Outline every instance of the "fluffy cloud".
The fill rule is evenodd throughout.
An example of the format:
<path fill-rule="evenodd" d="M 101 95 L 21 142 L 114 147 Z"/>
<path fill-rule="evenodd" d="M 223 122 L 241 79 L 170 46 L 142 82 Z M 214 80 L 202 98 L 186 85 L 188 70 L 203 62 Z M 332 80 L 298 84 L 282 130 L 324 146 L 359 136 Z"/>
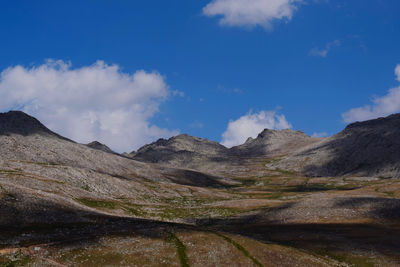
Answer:
<path fill-rule="evenodd" d="M 117 65 L 107 65 L 101 60 L 92 65 L 73 69 L 70 63 L 60 61 L 48 60 L 45 64 L 28 68 L 21 66 L 10 67 L 0 74 L 0 110 L 20 109 L 36 117 L 51 129 L 67 137 L 82 143 L 86 143 L 95 140 L 105 143 L 117 151 L 129 151 L 157 138 L 171 136 L 177 132 L 163 129 L 149 123 L 149 119 L 158 111 L 159 104 L 170 94 L 168 87 L 163 77 L 157 72 L 147 72 L 140 70 L 132 74 L 122 72 Z"/>
<path fill-rule="evenodd" d="M 254 138 L 261 132 L 266 128 L 271 129 L 287 129 L 292 127 L 290 123 L 286 119 L 284 115 L 277 114 L 275 111 L 262 111 L 258 113 L 254 113 L 250 112 L 236 120 L 230 121 L 226 130 L 222 135 L 222 144 L 229 147 L 242 144 L 250 137 Z"/>
<path fill-rule="evenodd" d="M 389 90 L 387 94 L 381 97 L 377 97 L 372 100 L 373 104 L 371 105 L 365 105 L 365 106 L 352 109 L 342 114 L 343 120 L 348 123 L 356 121 L 362 121 L 370 119 L 386 116 L 391 114 L 400 112 L 400 85 L 399 87 L 395 87 Z M 396 65 L 395 72 L 398 81 L 400 81 L 400 65 Z"/>
<path fill-rule="evenodd" d="M 309 54 L 313 56 L 324 57 L 326 57 L 333 47 L 336 47 L 341 45 L 341 42 L 338 40 L 334 40 L 334 41 L 327 43 L 323 49 L 315 48 L 311 49 L 310 53 Z"/>
<path fill-rule="evenodd" d="M 298 4 L 302 3 L 302 0 L 214 0 L 203 8 L 203 13 L 207 16 L 222 16 L 219 23 L 223 25 L 253 27 L 259 25 L 270 30 L 273 20 L 290 20 L 297 8 Z"/>

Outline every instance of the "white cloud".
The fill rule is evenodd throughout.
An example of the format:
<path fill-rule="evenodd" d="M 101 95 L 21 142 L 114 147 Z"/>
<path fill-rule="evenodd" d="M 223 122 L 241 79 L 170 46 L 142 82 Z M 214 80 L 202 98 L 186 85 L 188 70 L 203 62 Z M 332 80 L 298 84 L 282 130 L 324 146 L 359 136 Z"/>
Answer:
<path fill-rule="evenodd" d="M 314 132 L 312 135 L 313 138 L 320 138 L 329 136 L 329 134 L 325 132 Z"/>
<path fill-rule="evenodd" d="M 229 147 L 242 144 L 250 137 L 254 138 L 261 132 L 266 128 L 279 130 L 283 129 L 287 129 L 292 127 L 290 123 L 286 119 L 284 115 L 277 114 L 275 111 L 261 111 L 258 113 L 254 113 L 250 112 L 236 120 L 232 120 L 230 121 L 226 130 L 222 135 L 222 139 L 221 143 L 226 146 Z"/>
<path fill-rule="evenodd" d="M 207 6 L 203 8 L 203 13 L 207 16 L 223 16 L 220 20 L 220 25 L 253 27 L 258 25 L 268 29 L 272 29 L 272 22 L 275 20 L 285 20 L 287 21 L 291 19 L 299 4 L 303 2 L 302 0 L 214 0 L 207 5 Z"/>
<path fill-rule="evenodd" d="M 352 109 L 342 114 L 343 121 L 347 123 L 358 121 L 362 121 L 386 116 L 391 114 L 400 112 L 400 86 L 389 89 L 387 94 L 381 97 L 377 97 L 372 100 L 373 104 L 360 107 Z M 400 80 L 400 65 L 396 66 L 395 73 L 397 76 L 397 80 Z"/>
<path fill-rule="evenodd" d="M 335 40 L 326 44 L 324 49 L 315 48 L 311 49 L 310 53 L 308 53 L 312 56 L 326 57 L 333 47 L 336 47 L 341 45 L 341 41 L 337 40 Z"/>
<path fill-rule="evenodd" d="M 149 120 L 158 110 L 159 105 L 169 94 L 168 86 L 162 76 L 156 72 L 147 72 L 140 70 L 132 74 L 122 72 L 117 65 L 108 65 L 101 61 L 97 61 L 94 65 L 72 69 L 71 64 L 61 61 L 48 60 L 45 64 L 28 68 L 21 66 L 10 67 L 2 72 L 0 78 L 0 110 L 20 109 L 36 117 L 51 129 L 67 137 L 82 143 L 86 143 L 95 140 L 105 143 L 117 151 L 129 151 L 160 137 L 168 137 L 177 133 L 151 124 Z"/>
<path fill-rule="evenodd" d="M 397 77 L 397 80 L 400 81 L 400 64 L 398 65 L 397 65 L 395 69 L 395 73 Z"/>

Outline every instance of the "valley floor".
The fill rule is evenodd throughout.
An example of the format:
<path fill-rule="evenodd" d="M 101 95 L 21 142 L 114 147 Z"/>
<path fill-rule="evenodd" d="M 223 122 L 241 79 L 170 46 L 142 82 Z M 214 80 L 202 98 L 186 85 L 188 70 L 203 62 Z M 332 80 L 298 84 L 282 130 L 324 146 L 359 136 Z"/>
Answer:
<path fill-rule="evenodd" d="M 206 186 L 135 180 L 133 176 L 128 179 L 71 168 L 67 166 L 42 164 L 27 162 L 7 162 L 0 171 L 0 211 L 2 226 L 0 232 L 0 266 L 400 266 L 400 180 L 375 177 L 323 177 L 315 178 L 303 177 L 295 173 L 265 167 L 266 159 L 253 159 L 246 170 L 227 173 L 226 177 L 235 182 L 218 185 Z M 111 183 L 101 188 L 89 180 L 95 176 L 98 182 Z M 68 176 L 81 177 L 78 183 L 72 184 Z M 119 184 L 119 191 L 114 192 L 111 185 Z"/>

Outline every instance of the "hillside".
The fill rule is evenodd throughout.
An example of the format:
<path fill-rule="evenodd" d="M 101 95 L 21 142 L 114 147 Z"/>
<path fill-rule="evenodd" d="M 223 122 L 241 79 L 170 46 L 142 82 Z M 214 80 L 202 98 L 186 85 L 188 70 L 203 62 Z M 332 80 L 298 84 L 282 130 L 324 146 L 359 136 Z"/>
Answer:
<path fill-rule="evenodd" d="M 349 125 L 341 132 L 331 137 L 303 148 L 275 163 L 275 167 L 302 172 L 309 176 L 347 176 L 351 175 L 362 176 L 376 176 L 374 177 L 400 178 L 400 138 L 400 113 L 386 117 L 362 122 L 357 122 Z"/>
<path fill-rule="evenodd" d="M 300 131 L 294 131 L 289 129 L 281 130 L 276 130 L 264 129 L 255 139 L 249 138 L 244 144 L 231 148 L 230 151 L 232 154 L 243 157 L 245 156 L 249 157 L 266 156 L 270 157 L 274 156 L 285 155 L 289 154 L 307 145 L 320 141 L 320 138 L 313 138 L 307 135 Z"/>
<path fill-rule="evenodd" d="M 399 233 L 400 181 L 391 177 L 359 177 L 362 171 L 373 174 L 392 166 L 397 166 L 397 145 L 398 115 L 367 122 L 353 124 L 337 135 L 325 139 L 312 138 L 301 132 L 288 130 L 279 131 L 265 130 L 256 138 L 230 150 L 215 142 L 185 135 L 157 141 L 138 150 L 133 159 L 110 152 L 104 144 L 94 143 L 90 145 L 78 144 L 51 131 L 36 119 L 22 112 L 0 113 L 0 266 L 277 266 L 398 266 L 400 262 L 398 245 Z M 320 171 L 332 172 L 339 170 L 337 177 L 312 177 Z M 366 160 L 368 168 L 362 166 L 352 175 L 351 165 Z M 335 168 L 325 167 L 324 159 L 336 160 Z M 348 153 L 344 158 L 330 156 L 333 152 Z M 322 163 L 320 169 L 311 164 Z M 303 175 L 310 170 L 310 176 Z"/>
<path fill-rule="evenodd" d="M 254 139 L 250 138 L 243 144 L 229 149 L 218 143 L 203 139 L 187 135 L 178 135 L 167 140 L 161 139 L 153 143 L 144 146 L 135 153 L 131 153 L 133 159 L 144 162 L 153 163 L 182 168 L 188 168 L 219 175 L 227 174 L 231 176 L 238 172 L 246 172 L 247 166 L 253 159 L 285 155 L 307 145 L 315 143 L 322 139 L 313 138 L 304 134 L 303 132 L 290 130 L 272 130 L 266 129 Z"/>

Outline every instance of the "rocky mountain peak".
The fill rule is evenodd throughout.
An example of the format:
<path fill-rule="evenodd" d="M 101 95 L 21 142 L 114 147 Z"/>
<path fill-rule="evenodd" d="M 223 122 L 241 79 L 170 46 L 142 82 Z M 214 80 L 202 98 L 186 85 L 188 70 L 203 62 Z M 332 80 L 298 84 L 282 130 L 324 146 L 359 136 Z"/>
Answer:
<path fill-rule="evenodd" d="M 312 138 L 301 131 L 297 131 L 289 129 L 279 130 L 264 129 L 256 138 L 250 138 L 243 144 L 232 148 L 231 151 L 232 153 L 245 156 L 252 156 L 271 155 L 271 153 L 280 154 L 286 154 L 291 150 L 307 144 L 312 142 Z"/>
<path fill-rule="evenodd" d="M 21 111 L 10 111 L 6 113 L 0 113 L 0 134 L 3 135 L 15 134 L 24 135 L 24 136 L 33 134 L 38 133 L 42 133 L 53 134 L 49 129 L 44 126 L 41 122 L 34 118 Z"/>
<path fill-rule="evenodd" d="M 211 141 L 197 137 L 191 136 L 187 134 L 182 134 L 166 139 L 160 139 L 153 143 L 144 146 L 138 150 L 138 154 L 151 150 L 160 150 L 181 151 L 185 151 L 201 153 L 212 154 L 218 151 L 223 151 L 228 149 L 217 142 Z"/>
<path fill-rule="evenodd" d="M 383 117 L 375 119 L 359 122 L 355 122 L 348 125 L 342 132 L 343 133 L 347 133 L 357 131 L 364 131 L 372 129 L 375 130 L 385 128 L 387 128 L 393 131 L 393 130 L 398 131 L 400 130 L 400 113 L 398 114 L 394 114 L 387 117 Z"/>
<path fill-rule="evenodd" d="M 101 143 L 97 141 L 94 141 L 86 145 L 87 146 L 94 149 L 109 153 L 111 153 L 115 154 L 115 152 L 109 148 L 109 147 L 104 144 Z"/>
<path fill-rule="evenodd" d="M 167 139 L 160 139 L 153 143 L 144 146 L 138 150 L 135 154 L 131 153 L 133 159 L 140 161 L 161 163 L 165 163 L 167 162 L 176 166 L 193 167 L 192 165 L 200 162 L 200 158 L 211 158 L 220 157 L 221 155 L 225 156 L 229 150 L 219 143 L 196 137 L 185 134 L 181 134 Z"/>
<path fill-rule="evenodd" d="M 393 177 L 400 177 L 400 138 L 400 114 L 395 114 L 390 116 L 361 122 L 356 122 L 349 125 L 341 132 L 303 149 L 279 163 L 279 168 L 291 169 L 302 172 L 310 176 L 326 176 L 357 175 L 370 176 Z M 307 162 L 307 164 L 302 165 L 301 162 Z M 303 166 L 300 169 L 294 166 Z"/>
<path fill-rule="evenodd" d="M 256 137 L 259 139 L 270 138 L 277 137 L 281 137 L 285 138 L 289 137 L 308 138 L 310 138 L 311 137 L 305 134 L 305 133 L 301 131 L 288 129 L 278 130 L 265 129 Z"/>

